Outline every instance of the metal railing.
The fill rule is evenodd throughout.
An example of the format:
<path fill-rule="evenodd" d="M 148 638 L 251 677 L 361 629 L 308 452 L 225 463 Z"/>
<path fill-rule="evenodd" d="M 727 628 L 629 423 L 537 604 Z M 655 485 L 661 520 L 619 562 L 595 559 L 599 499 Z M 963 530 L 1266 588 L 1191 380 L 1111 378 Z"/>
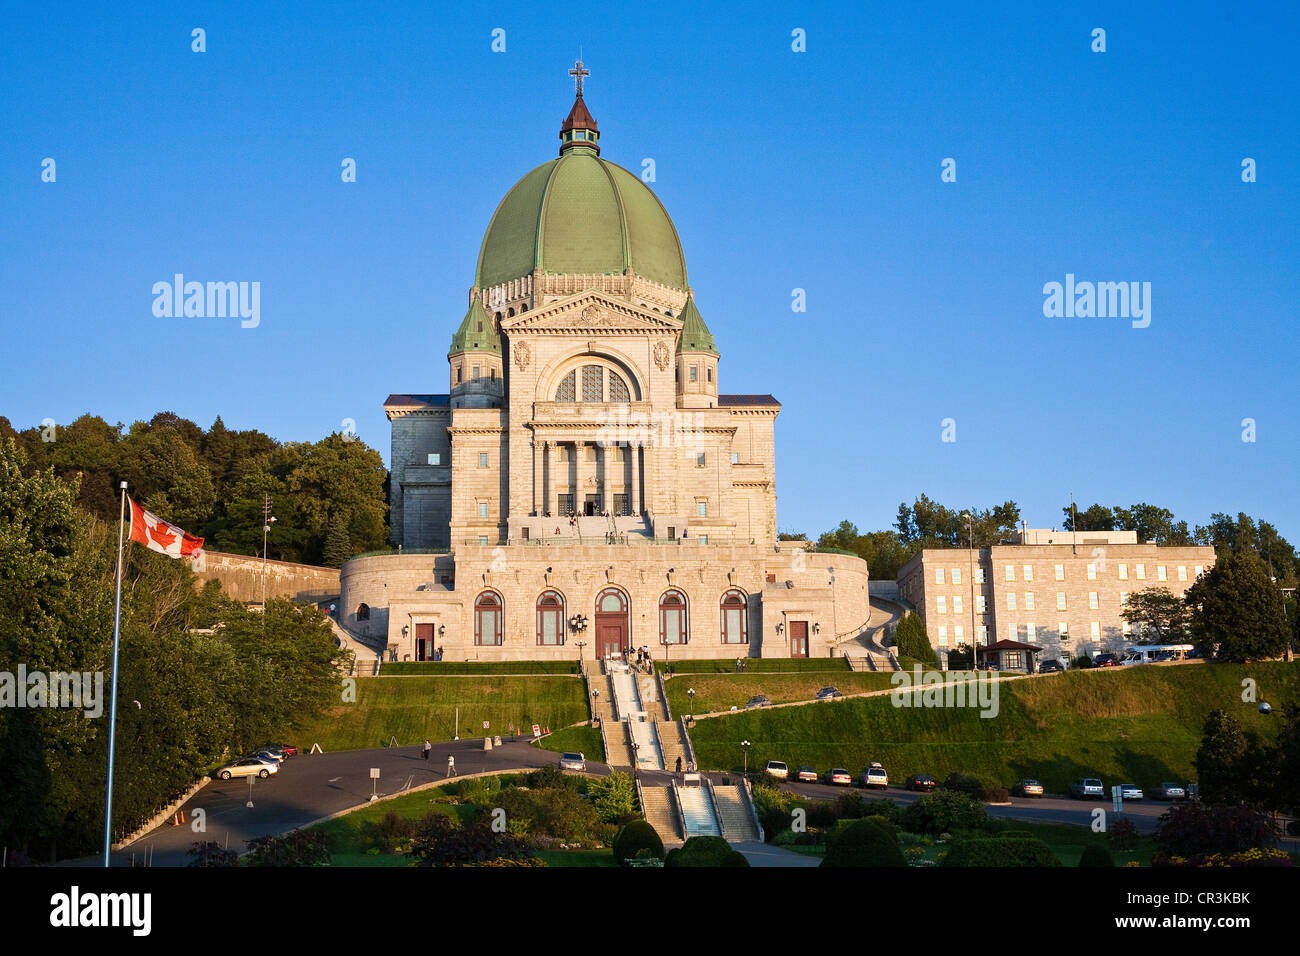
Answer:
<path fill-rule="evenodd" d="M 576 535 L 543 536 L 532 538 L 481 538 L 462 539 L 462 547 L 532 547 L 597 546 L 603 545 L 636 547 L 641 546 L 688 547 L 743 547 L 756 546 L 756 539 L 727 538 L 705 535 L 682 538 L 655 537 L 633 534 L 605 535 Z M 706 538 L 703 542 L 697 539 Z"/>

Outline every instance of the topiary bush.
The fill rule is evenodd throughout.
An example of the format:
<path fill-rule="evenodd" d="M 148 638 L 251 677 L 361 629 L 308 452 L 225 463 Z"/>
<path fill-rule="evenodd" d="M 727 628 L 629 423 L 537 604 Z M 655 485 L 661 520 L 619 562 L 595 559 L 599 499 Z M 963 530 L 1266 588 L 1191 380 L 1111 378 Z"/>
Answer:
<path fill-rule="evenodd" d="M 1078 867 L 1114 867 L 1114 861 L 1109 850 L 1105 847 L 1098 844 L 1089 844 L 1084 848 Z"/>
<path fill-rule="evenodd" d="M 662 841 L 652 826 L 646 820 L 636 820 L 629 823 L 619 831 L 613 842 L 613 853 L 616 860 L 621 866 L 631 859 L 664 859 L 664 849 Z"/>
<path fill-rule="evenodd" d="M 990 803 L 1007 803 L 1010 799 L 1009 791 L 1005 788 L 988 788 L 980 791 L 979 798 L 985 802 Z"/>
<path fill-rule="evenodd" d="M 902 811 L 900 826 L 909 832 L 939 834 L 961 829 L 981 829 L 987 824 L 987 813 L 983 805 L 971 797 L 961 792 L 950 790 L 936 790 L 921 797 Z"/>
<path fill-rule="evenodd" d="M 1093 659 L 1085 655 L 1081 655 L 1075 659 L 1071 665 L 1071 669 L 1088 669 L 1094 667 Z"/>
<path fill-rule="evenodd" d="M 938 789 L 948 791 L 954 791 L 962 793 L 977 799 L 986 788 L 983 782 L 977 776 L 955 772 L 946 777 Z"/>
<path fill-rule="evenodd" d="M 906 861 L 894 835 L 874 820 L 865 818 L 847 823 L 830 837 L 826 854 L 820 866 L 825 867 L 867 867 L 906 866 Z"/>
<path fill-rule="evenodd" d="M 990 867 L 1059 866 L 1058 861 L 1047 844 L 1040 840 L 1019 838 L 975 838 L 955 841 L 939 865 L 946 867 Z"/>
<path fill-rule="evenodd" d="M 665 861 L 665 867 L 749 867 L 748 861 L 743 855 L 736 851 L 720 836 L 695 836 L 687 839 L 683 846 L 669 852 Z"/>
<path fill-rule="evenodd" d="M 1139 839 L 1139 834 L 1136 826 L 1132 820 L 1124 815 L 1110 824 L 1107 834 L 1108 841 L 1112 849 L 1122 852 L 1132 850 L 1137 846 Z"/>

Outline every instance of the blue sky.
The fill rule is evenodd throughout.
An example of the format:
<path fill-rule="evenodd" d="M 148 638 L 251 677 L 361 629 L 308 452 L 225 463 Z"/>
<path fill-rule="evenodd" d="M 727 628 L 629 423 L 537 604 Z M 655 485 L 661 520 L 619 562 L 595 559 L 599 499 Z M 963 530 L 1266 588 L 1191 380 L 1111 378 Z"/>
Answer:
<path fill-rule="evenodd" d="M 206 426 L 216 417 L 287 440 L 318 439 L 353 418 L 360 436 L 388 456 L 389 429 L 380 404 L 389 392 L 445 392 L 447 344 L 463 313 L 483 232 L 499 198 L 528 170 L 554 156 L 573 90 L 566 72 L 581 47 L 604 157 L 640 173 L 643 157 L 656 160 L 656 189 L 680 231 L 698 304 L 720 347 L 723 392 L 773 392 L 779 399 L 777 479 L 781 528 L 819 532 L 848 517 L 865 530 L 889 526 L 899 502 L 921 493 L 961 508 L 1016 499 L 1030 525 L 1057 526 L 1071 491 L 1081 503 L 1156 502 L 1195 524 L 1217 511 L 1248 511 L 1300 542 L 1300 389 L 1296 389 L 1300 142 L 1294 60 L 1300 17 L 1293 5 L 1070 5 L 1051 11 L 1016 3 L 994 13 L 977 6 L 603 4 L 312 6 L 310 14 L 179 4 L 127 11 L 73 5 L 14 9 L 0 38 L 0 319 L 4 352 L 0 409 L 19 428 L 88 411 L 126 422 L 169 408 Z M 151 286 L 179 271 L 193 279 L 261 282 L 261 326 L 242 330 L 237 319 L 154 318 Z M 1044 318 L 1042 285 L 1070 274 L 1081 280 L 1151 282 L 1151 325 L 1138 330 L 1121 318 Z M 357 159 L 358 182 L 340 182 L 342 158 Z M 1242 158 L 1256 159 L 1258 182 L 1241 182 Z M 957 160 L 957 182 L 940 182 L 943 158 Z M 191 52 L 192 28 L 205 28 L 207 53 Z M 1093 28 L 1106 29 L 1106 53 L 1090 52 Z M 56 159 L 57 182 L 41 182 L 43 158 Z M 807 53 L 792 52 L 792 29 L 806 30 Z M 807 312 L 791 311 L 794 288 L 806 289 Z M 940 441 L 943 419 L 956 420 L 956 442 Z M 1256 420 L 1257 441 L 1242 442 L 1242 419 Z M 506 52 L 491 52 L 493 29 L 506 30 Z"/>

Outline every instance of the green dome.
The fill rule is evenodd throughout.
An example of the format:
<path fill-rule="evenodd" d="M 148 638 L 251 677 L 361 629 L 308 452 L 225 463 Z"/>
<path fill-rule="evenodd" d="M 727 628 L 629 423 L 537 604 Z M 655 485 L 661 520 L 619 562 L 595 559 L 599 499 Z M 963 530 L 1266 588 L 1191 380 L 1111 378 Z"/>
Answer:
<path fill-rule="evenodd" d="M 539 271 L 552 274 L 622 274 L 629 268 L 639 276 L 684 291 L 688 288 L 684 255 L 674 225 L 657 197 L 636 175 L 599 157 L 595 148 L 568 148 L 561 156 L 529 172 L 509 191 L 493 215 L 480 250 L 475 285 L 483 289 Z"/>
<path fill-rule="evenodd" d="M 680 317 L 683 325 L 677 349 L 678 353 L 689 352 L 699 352 L 719 355 L 712 335 L 693 301 L 693 296 L 689 296 Z"/>
<path fill-rule="evenodd" d="M 472 302 L 464 319 L 452 339 L 449 356 L 466 351 L 485 351 L 499 354 L 503 351 L 499 332 L 483 307 L 480 294 L 475 290 Z"/>

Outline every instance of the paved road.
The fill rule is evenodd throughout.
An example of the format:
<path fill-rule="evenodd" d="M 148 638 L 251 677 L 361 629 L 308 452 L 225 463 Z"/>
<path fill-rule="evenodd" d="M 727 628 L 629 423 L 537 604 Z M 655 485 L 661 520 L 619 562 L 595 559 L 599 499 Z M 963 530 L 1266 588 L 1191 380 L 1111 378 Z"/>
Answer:
<path fill-rule="evenodd" d="M 113 853 L 113 865 L 128 865 L 148 854 L 156 866 L 181 866 L 189 862 L 186 853 L 194 841 L 209 840 L 243 851 L 247 839 L 284 832 L 338 812 L 368 804 L 372 789 L 369 768 L 378 767 L 381 775 L 374 790 L 383 797 L 446 778 L 447 756 L 454 755 L 458 775 L 482 772 L 531 769 L 554 764 L 558 755 L 529 746 L 523 738 L 503 738 L 503 746 L 484 752 L 481 740 L 435 743 L 428 763 L 421 758 L 422 746 L 336 752 L 325 754 L 301 754 L 285 761 L 278 773 L 266 779 L 254 779 L 251 790 L 254 807 L 247 808 L 250 792 L 248 779 L 213 780 L 182 807 L 186 825 L 163 824 L 128 847 Z M 198 810 L 204 810 L 206 833 L 195 832 L 192 827 Z M 609 767 L 589 761 L 589 773 L 607 774 Z M 97 859 L 77 862 L 95 866 Z"/>

